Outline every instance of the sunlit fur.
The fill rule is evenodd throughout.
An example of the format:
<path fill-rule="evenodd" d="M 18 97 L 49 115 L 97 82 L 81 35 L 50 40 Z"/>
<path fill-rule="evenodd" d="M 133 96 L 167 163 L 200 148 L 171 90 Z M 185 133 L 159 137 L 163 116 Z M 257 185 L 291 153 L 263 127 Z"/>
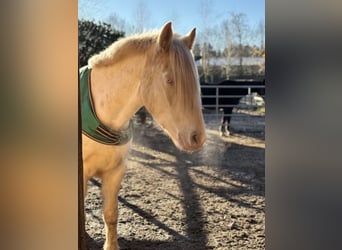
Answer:
<path fill-rule="evenodd" d="M 99 53 L 91 57 L 88 61 L 88 65 L 92 67 L 97 67 L 108 66 L 113 64 L 119 61 L 122 57 L 126 57 L 132 53 L 143 52 L 153 44 L 155 44 L 160 31 L 152 31 L 140 34 L 136 34 L 125 38 L 121 38 L 106 49 Z"/>
<path fill-rule="evenodd" d="M 133 36 L 119 40 L 102 52 L 90 58 L 88 63 L 91 68 L 91 92 L 96 113 L 101 122 L 112 130 L 126 128 L 134 113 L 144 105 L 158 123 L 171 138 L 175 145 L 181 150 L 192 151 L 200 149 L 205 141 L 205 128 L 201 109 L 200 92 L 197 70 L 190 50 L 193 44 L 195 36 L 195 29 L 185 36 L 181 36 L 173 33 L 171 23 L 167 23 L 161 30 Z M 104 200 L 103 210 L 106 231 L 105 250 L 117 250 L 117 221 L 118 211 L 117 198 L 120 186 L 125 170 L 127 158 L 131 143 L 119 146 L 112 146 L 99 143 L 83 135 L 82 142 L 85 193 L 88 180 L 94 176 L 100 177 L 102 181 L 102 192 Z"/>

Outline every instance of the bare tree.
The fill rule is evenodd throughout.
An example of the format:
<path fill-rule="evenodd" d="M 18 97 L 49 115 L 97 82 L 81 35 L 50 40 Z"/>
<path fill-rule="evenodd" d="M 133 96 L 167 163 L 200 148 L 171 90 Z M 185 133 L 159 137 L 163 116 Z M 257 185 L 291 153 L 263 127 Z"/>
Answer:
<path fill-rule="evenodd" d="M 200 43 L 199 45 L 199 43 L 195 43 L 193 48 L 192 51 L 195 57 L 195 58 L 199 58 L 201 53 Z"/>
<path fill-rule="evenodd" d="M 126 31 L 127 29 L 127 22 L 118 15 L 116 13 L 112 13 L 107 19 L 107 21 L 111 26 L 114 29 L 120 31 Z"/>
<path fill-rule="evenodd" d="M 230 21 L 234 39 L 235 39 L 238 46 L 237 55 L 238 53 L 239 60 L 239 64 L 238 73 L 240 76 L 243 75 L 243 45 L 245 42 L 248 35 L 249 27 L 247 23 L 247 18 L 246 14 L 242 13 L 238 13 L 238 14 L 232 12 L 230 13 L 231 17 Z"/>
<path fill-rule="evenodd" d="M 263 20 L 260 20 L 256 28 L 256 42 L 259 42 L 259 48 L 256 47 L 253 51 L 253 54 L 254 56 L 263 58 L 264 60 L 258 63 L 258 73 L 260 74 L 264 74 L 265 72 L 265 30 L 265 25 Z"/>
<path fill-rule="evenodd" d="M 265 45 L 265 25 L 263 20 L 260 20 L 257 28 L 257 36 L 260 42 L 260 49 L 264 49 Z"/>
<path fill-rule="evenodd" d="M 225 50 L 224 48 L 224 53 L 226 60 L 225 71 L 226 79 L 228 79 L 230 78 L 231 68 L 231 62 L 233 46 L 233 35 L 231 27 L 230 22 L 229 20 L 225 20 L 224 22 L 223 20 L 222 27 L 224 40 L 224 44 Z"/>
<path fill-rule="evenodd" d="M 134 31 L 138 33 L 140 33 L 144 31 L 148 25 L 150 16 L 151 16 L 150 10 L 148 8 L 146 4 L 146 1 L 140 0 L 140 1 L 137 6 L 133 13 L 135 22 L 134 25 Z"/>
<path fill-rule="evenodd" d="M 202 22 L 202 29 L 201 36 L 202 44 L 201 48 L 202 64 L 204 79 L 206 82 L 210 81 L 209 76 L 209 66 L 210 68 L 209 61 L 209 53 L 208 49 L 210 28 L 209 27 L 210 20 L 210 16 L 212 9 L 212 1 L 210 0 L 201 0 L 200 9 L 200 15 Z"/>

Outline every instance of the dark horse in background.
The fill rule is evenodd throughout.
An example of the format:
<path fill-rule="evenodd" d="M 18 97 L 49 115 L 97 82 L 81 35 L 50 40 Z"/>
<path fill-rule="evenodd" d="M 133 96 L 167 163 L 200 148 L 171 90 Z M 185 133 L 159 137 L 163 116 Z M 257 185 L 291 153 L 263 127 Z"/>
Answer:
<path fill-rule="evenodd" d="M 211 88 L 207 86 L 218 85 L 223 87 L 218 89 L 218 109 L 223 111 L 221 122 L 219 129 L 220 134 L 225 136 L 229 135 L 230 127 L 230 122 L 233 109 L 239 104 L 241 98 L 249 94 L 249 88 L 246 86 L 250 86 L 250 93 L 256 93 L 264 98 L 265 94 L 265 88 L 259 87 L 257 86 L 265 86 L 265 80 L 226 80 L 222 82 L 217 84 L 201 83 L 202 104 L 206 109 L 206 105 L 216 105 L 216 97 L 204 97 L 208 95 L 212 96 L 216 96 L 216 88 Z M 224 86 L 232 86 L 234 87 L 224 88 Z M 215 109 L 215 107 L 210 107 L 207 109 Z"/>

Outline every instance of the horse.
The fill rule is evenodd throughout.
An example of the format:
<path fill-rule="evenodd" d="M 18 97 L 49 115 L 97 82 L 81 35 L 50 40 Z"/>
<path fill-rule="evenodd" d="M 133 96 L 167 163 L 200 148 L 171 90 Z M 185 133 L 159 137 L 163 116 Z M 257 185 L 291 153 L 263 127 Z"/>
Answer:
<path fill-rule="evenodd" d="M 96 176 L 102 179 L 103 213 L 106 234 L 103 249 L 108 250 L 115 250 L 119 249 L 117 238 L 118 206 L 118 193 L 125 171 L 130 147 L 132 143 L 132 117 L 140 108 L 145 107 L 159 125 L 171 139 L 177 148 L 183 151 L 196 151 L 202 147 L 206 139 L 206 135 L 201 103 L 199 78 L 191 50 L 194 43 L 196 32 L 195 28 L 184 36 L 174 33 L 171 22 L 167 22 L 160 30 L 147 32 L 120 39 L 98 54 L 91 57 L 88 61 L 88 65 L 81 68 L 80 79 L 87 79 L 89 90 L 81 94 L 82 128 L 82 143 L 84 186 L 84 193 L 87 193 L 87 183 L 89 179 Z M 87 122 L 87 111 L 93 111 L 93 117 Z M 84 107 L 83 103 L 87 98 L 91 100 Z"/>
<path fill-rule="evenodd" d="M 223 86 L 235 86 L 231 88 L 219 87 L 218 92 L 218 108 L 223 111 L 219 128 L 219 132 L 221 136 L 228 136 L 230 133 L 230 122 L 233 109 L 238 105 L 242 97 L 248 95 L 248 88 L 243 86 L 251 86 L 250 91 L 251 93 L 255 92 L 262 96 L 266 95 L 265 94 L 265 89 L 258 87 L 252 87 L 255 86 L 265 86 L 265 80 L 260 81 L 254 80 L 225 80 L 216 85 Z M 216 105 L 216 97 L 204 97 L 207 95 L 216 96 L 216 89 L 205 87 L 213 84 L 201 83 L 202 105 Z"/>

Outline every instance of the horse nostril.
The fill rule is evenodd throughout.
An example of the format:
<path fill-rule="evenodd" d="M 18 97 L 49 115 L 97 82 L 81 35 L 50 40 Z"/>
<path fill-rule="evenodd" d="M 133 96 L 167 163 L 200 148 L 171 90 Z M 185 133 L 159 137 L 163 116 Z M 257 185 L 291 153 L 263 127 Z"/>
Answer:
<path fill-rule="evenodd" d="M 191 140 L 193 144 L 198 144 L 199 142 L 199 137 L 197 133 L 195 132 L 193 132 L 191 136 Z"/>

